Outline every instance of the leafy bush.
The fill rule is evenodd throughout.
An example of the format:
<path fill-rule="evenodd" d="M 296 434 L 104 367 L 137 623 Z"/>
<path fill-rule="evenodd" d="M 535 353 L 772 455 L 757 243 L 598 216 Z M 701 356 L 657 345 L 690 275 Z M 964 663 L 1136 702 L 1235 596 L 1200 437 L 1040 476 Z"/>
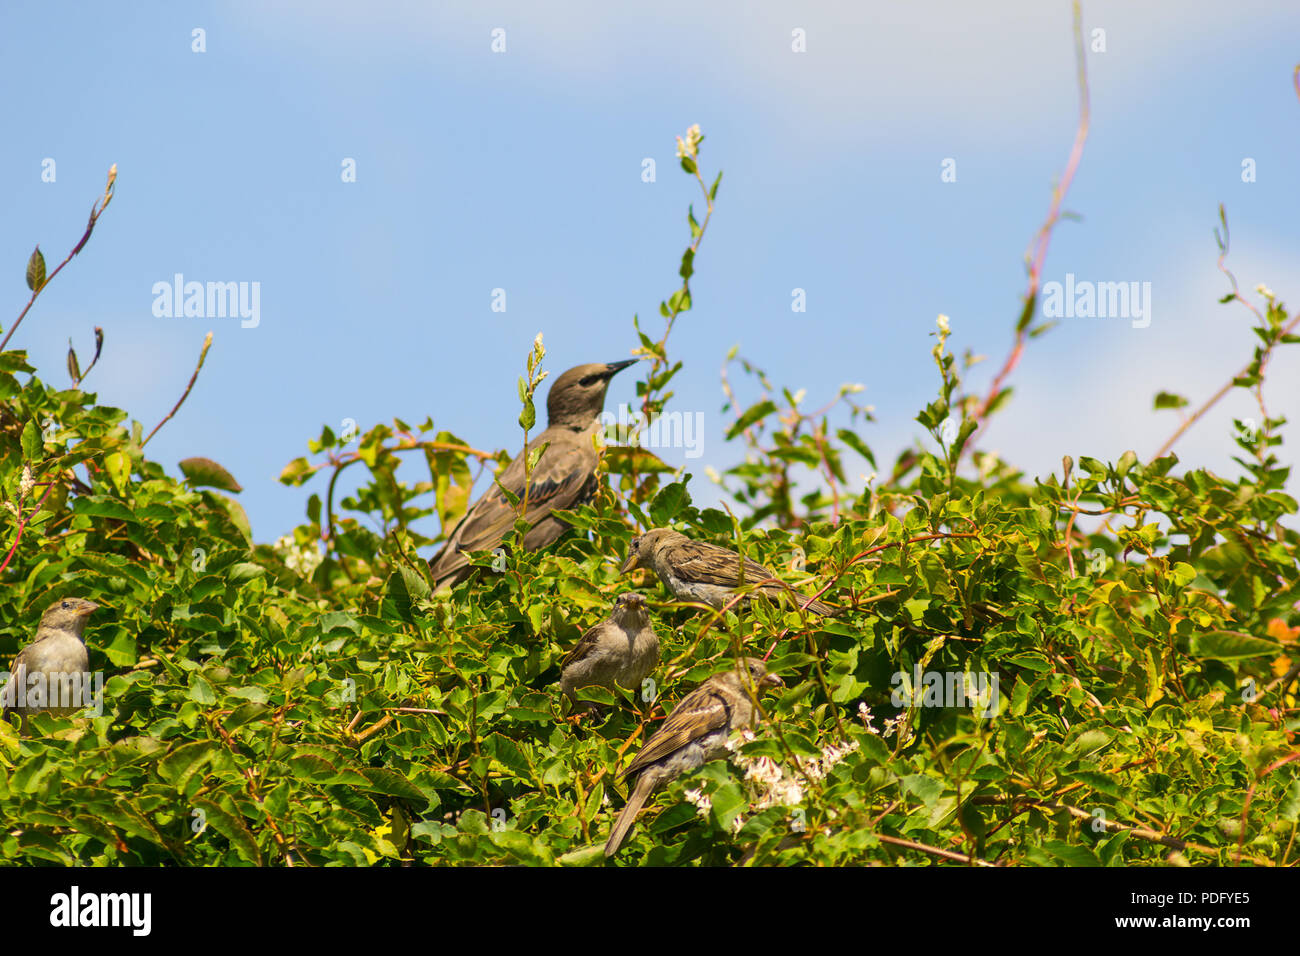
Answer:
<path fill-rule="evenodd" d="M 1279 459 L 1280 419 L 1239 434 L 1241 478 L 1179 470 L 1177 457 L 1064 460 L 1060 473 L 1033 480 L 973 445 L 1007 392 L 1001 374 L 985 399 L 964 391 L 942 316 L 936 334 L 937 398 L 917 416 L 934 441 L 909 450 L 860 494 L 846 492 L 845 456 L 875 457 L 858 425 L 871 417 L 844 388 L 816 413 L 745 361 L 763 396 L 749 407 L 727 404 L 745 461 L 718 477 L 735 509 L 696 508 L 691 481 L 634 444 L 610 445 L 598 498 L 566 516 L 576 530 L 545 551 L 477 555 L 481 570 L 450 593 L 432 594 L 424 557 L 435 515 L 445 535 L 465 511 L 478 474 L 507 460 L 425 420 L 338 436 L 327 427 L 280 480 L 318 486 L 291 538 L 256 544 L 230 475 L 213 461 L 188 460 L 177 479 L 147 457 L 143 428 L 79 387 L 85 374 L 70 355 L 71 389 L 44 384 L 21 351 L 0 351 L 0 473 L 4 521 L 0 653 L 16 653 L 52 597 L 73 594 L 105 604 L 88 629 L 92 666 L 108 674 L 101 716 L 34 719 L 30 737 L 0 724 L 0 856 L 10 861 L 103 865 L 595 864 L 624 790 L 616 775 L 683 693 L 741 653 L 765 655 L 787 682 L 752 741 L 654 797 L 618 860 L 646 864 L 865 864 L 875 862 L 1082 865 L 1295 861 L 1300 799 L 1295 678 L 1300 670 L 1296 512 Z M 620 579 L 617 568 L 634 530 L 665 524 L 742 551 L 842 609 L 824 622 L 766 603 L 714 613 L 670 603 L 654 578 Z M 570 716 L 557 688 L 561 656 L 633 584 L 650 594 L 664 650 L 654 703 L 586 692 L 608 706 L 596 720 Z M 664 412 L 680 363 L 668 357 L 673 323 L 691 307 L 690 281 L 719 185 L 701 178 L 697 130 L 678 145 L 704 202 L 657 340 L 636 324 L 645 377 L 636 387 L 648 419 Z M 1271 350 L 1295 340 L 1293 319 L 1269 293 L 1253 361 L 1234 384 L 1259 394 Z M 1005 373 L 1032 336 L 1038 259 Z M 366 469 L 359 490 L 335 502 L 336 478 L 357 464 Z M 994 695 L 954 700 L 962 674 Z M 520 391 L 531 407 L 540 336 Z M 32 301 L 49 280 L 34 256 Z"/>

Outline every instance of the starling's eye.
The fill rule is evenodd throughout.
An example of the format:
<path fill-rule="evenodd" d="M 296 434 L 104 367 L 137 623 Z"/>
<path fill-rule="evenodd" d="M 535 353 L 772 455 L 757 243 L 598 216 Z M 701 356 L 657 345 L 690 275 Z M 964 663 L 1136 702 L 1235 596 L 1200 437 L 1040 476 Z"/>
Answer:
<path fill-rule="evenodd" d="M 580 384 L 585 387 L 588 387 L 597 383 L 601 380 L 601 376 L 597 374 L 593 374 L 584 377 L 580 380 Z"/>

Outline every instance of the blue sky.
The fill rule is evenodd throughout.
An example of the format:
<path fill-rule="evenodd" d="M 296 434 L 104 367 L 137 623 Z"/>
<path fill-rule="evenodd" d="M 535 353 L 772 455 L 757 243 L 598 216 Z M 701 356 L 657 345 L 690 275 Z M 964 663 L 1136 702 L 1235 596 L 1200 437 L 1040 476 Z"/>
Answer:
<path fill-rule="evenodd" d="M 533 337 L 543 331 L 553 375 L 576 363 L 624 358 L 636 344 L 631 315 L 657 328 L 656 304 L 672 290 L 695 184 L 676 167 L 673 138 L 695 122 L 704 128 L 703 169 L 725 173 L 713 222 L 696 261 L 695 308 L 677 325 L 669 351 L 684 363 L 673 408 L 706 416 L 704 457 L 690 463 L 697 498 L 709 497 L 703 464 L 725 469 L 741 452 L 725 442 L 718 369 L 732 344 L 817 408 L 844 382 L 861 382 L 879 420 L 864 432 L 882 465 L 923 433 L 912 417 L 936 392 L 930 337 L 938 312 L 951 316 L 953 346 L 990 356 L 972 375 L 982 387 L 1006 353 L 1024 285 L 1023 251 L 1042 219 L 1074 136 L 1077 107 L 1070 6 L 1063 2 L 597 4 L 280 2 L 56 4 L 8 0 L 0 10 L 1 182 L 9 326 L 27 299 L 22 266 L 38 241 L 53 266 L 73 245 L 110 164 L 118 164 L 118 194 L 87 249 L 57 278 L 14 338 L 46 378 L 61 383 L 69 335 L 86 361 L 95 324 L 105 328 L 105 356 L 85 386 L 151 428 L 180 396 L 208 330 L 216 341 L 189 401 L 148 447 L 168 468 L 194 454 L 218 459 L 238 477 L 258 541 L 272 540 L 299 522 L 310 490 L 280 487 L 275 476 L 327 424 L 433 420 L 481 448 L 518 447 L 516 380 Z M 1204 399 L 1250 358 L 1249 313 L 1215 301 L 1226 290 L 1211 233 L 1223 201 L 1232 230 L 1231 266 L 1245 291 L 1262 282 L 1299 307 L 1300 105 L 1291 82 L 1300 7 L 1246 0 L 1238 3 L 1084 3 L 1085 32 L 1105 30 L 1106 52 L 1089 53 L 1093 129 L 1067 206 L 1083 218 L 1058 228 L 1043 279 L 1151 282 L 1152 324 L 1139 330 L 1123 319 L 1070 319 L 1030 346 L 1013 379 L 1017 394 L 983 441 L 1032 474 L 1058 468 L 1061 455 L 1152 454 L 1178 419 L 1149 409 L 1157 389 Z M 235 319 L 155 318 L 152 287 L 180 272 L 189 280 L 260 282 L 261 324 L 245 330 Z M 1178 445 L 1184 461 L 1232 474 L 1229 420 L 1255 409 L 1246 396 L 1227 401 Z M 1282 353 L 1272 365 L 1269 410 L 1300 421 L 1300 356 Z M 634 399 L 631 373 L 613 385 L 608 407 Z M 791 312 L 791 289 L 806 289 L 807 312 Z M 341 182 L 343 159 L 356 159 L 357 183 Z M 507 290 L 507 312 L 491 311 L 493 288 Z M 643 158 L 657 160 L 656 182 L 641 181 Z M 506 53 L 492 53 L 492 29 L 505 29 Z M 806 31 L 807 52 L 791 52 L 793 29 Z M 940 181 L 945 158 L 956 160 L 957 182 Z M 205 30 L 206 53 L 191 52 L 193 29 Z M 56 182 L 41 182 L 44 159 L 56 160 Z M 1255 160 L 1256 182 L 1241 181 L 1244 158 Z"/>

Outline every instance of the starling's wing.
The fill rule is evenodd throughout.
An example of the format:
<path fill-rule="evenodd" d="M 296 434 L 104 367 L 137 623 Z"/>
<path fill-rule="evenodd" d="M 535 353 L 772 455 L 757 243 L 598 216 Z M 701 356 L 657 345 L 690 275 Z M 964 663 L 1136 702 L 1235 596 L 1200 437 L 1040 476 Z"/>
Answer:
<path fill-rule="evenodd" d="M 622 776 L 626 778 L 636 774 L 651 764 L 668 756 L 691 742 L 699 740 L 712 733 L 730 728 L 733 703 L 717 678 L 710 678 L 683 699 L 623 772 Z"/>
<path fill-rule="evenodd" d="M 670 546 L 666 557 L 677 577 L 685 580 L 734 588 L 740 579 L 741 557 L 737 553 L 708 543 L 688 540 Z M 769 569 L 745 557 L 744 563 L 744 584 L 753 584 L 775 577 Z"/>
<path fill-rule="evenodd" d="M 584 633 L 575 647 L 571 649 L 561 662 L 561 669 L 566 668 L 570 665 L 586 658 L 599 645 L 599 639 L 604 628 L 609 625 L 607 621 L 601 621 Z"/>
<path fill-rule="evenodd" d="M 527 520 L 534 526 L 546 519 L 557 509 L 569 509 L 586 500 L 594 490 L 597 455 L 587 435 L 568 432 L 558 435 L 547 431 L 528 445 L 529 452 L 545 441 L 551 442 L 528 478 Z M 474 504 L 454 530 L 447 544 L 430 562 L 431 570 L 438 583 L 454 576 L 468 565 L 468 560 L 460 551 L 492 550 L 499 546 L 513 526 L 517 513 L 496 483 Z M 525 480 L 524 454 L 511 462 L 497 481 L 522 500 Z M 528 544 L 538 547 L 551 543 L 532 540 Z"/>

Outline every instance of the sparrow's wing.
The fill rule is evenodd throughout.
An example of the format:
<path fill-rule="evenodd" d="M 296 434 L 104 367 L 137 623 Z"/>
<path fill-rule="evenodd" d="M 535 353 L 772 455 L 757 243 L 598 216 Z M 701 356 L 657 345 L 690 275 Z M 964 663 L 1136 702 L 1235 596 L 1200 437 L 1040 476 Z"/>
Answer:
<path fill-rule="evenodd" d="M 14 660 L 9 681 L 5 686 L 0 698 L 3 702 L 3 714 L 6 716 L 18 706 L 19 695 L 25 689 L 27 682 L 27 673 L 31 644 L 21 650 Z"/>
<path fill-rule="evenodd" d="M 598 623 L 584 633 L 575 647 L 571 649 L 561 662 L 562 669 L 589 656 L 598 645 L 601 634 L 608 622 L 603 621 Z"/>
<path fill-rule="evenodd" d="M 622 777 L 630 777 L 649 765 L 670 755 L 684 746 L 730 726 L 733 705 L 724 689 L 714 678 L 710 678 L 683 699 L 623 772 Z"/>
<path fill-rule="evenodd" d="M 740 577 L 741 557 L 734 552 L 705 542 L 687 540 L 671 546 L 667 558 L 677 577 L 687 580 L 727 587 L 735 587 Z M 744 562 L 744 580 L 747 585 L 775 577 L 769 569 L 745 557 Z"/>
<path fill-rule="evenodd" d="M 552 441 L 533 470 L 528 482 L 527 520 L 534 525 L 548 517 L 554 510 L 571 508 L 590 494 L 597 457 L 594 449 L 588 443 Z M 491 550 L 499 546 L 513 525 L 518 514 L 495 482 L 489 490 L 474 504 L 454 530 L 446 545 L 430 562 L 432 574 L 439 581 L 469 564 L 461 550 Z M 497 481 L 522 500 L 525 482 L 524 459 L 522 455 L 511 462 Z M 548 438 L 545 434 L 529 444 L 530 451 Z"/>

